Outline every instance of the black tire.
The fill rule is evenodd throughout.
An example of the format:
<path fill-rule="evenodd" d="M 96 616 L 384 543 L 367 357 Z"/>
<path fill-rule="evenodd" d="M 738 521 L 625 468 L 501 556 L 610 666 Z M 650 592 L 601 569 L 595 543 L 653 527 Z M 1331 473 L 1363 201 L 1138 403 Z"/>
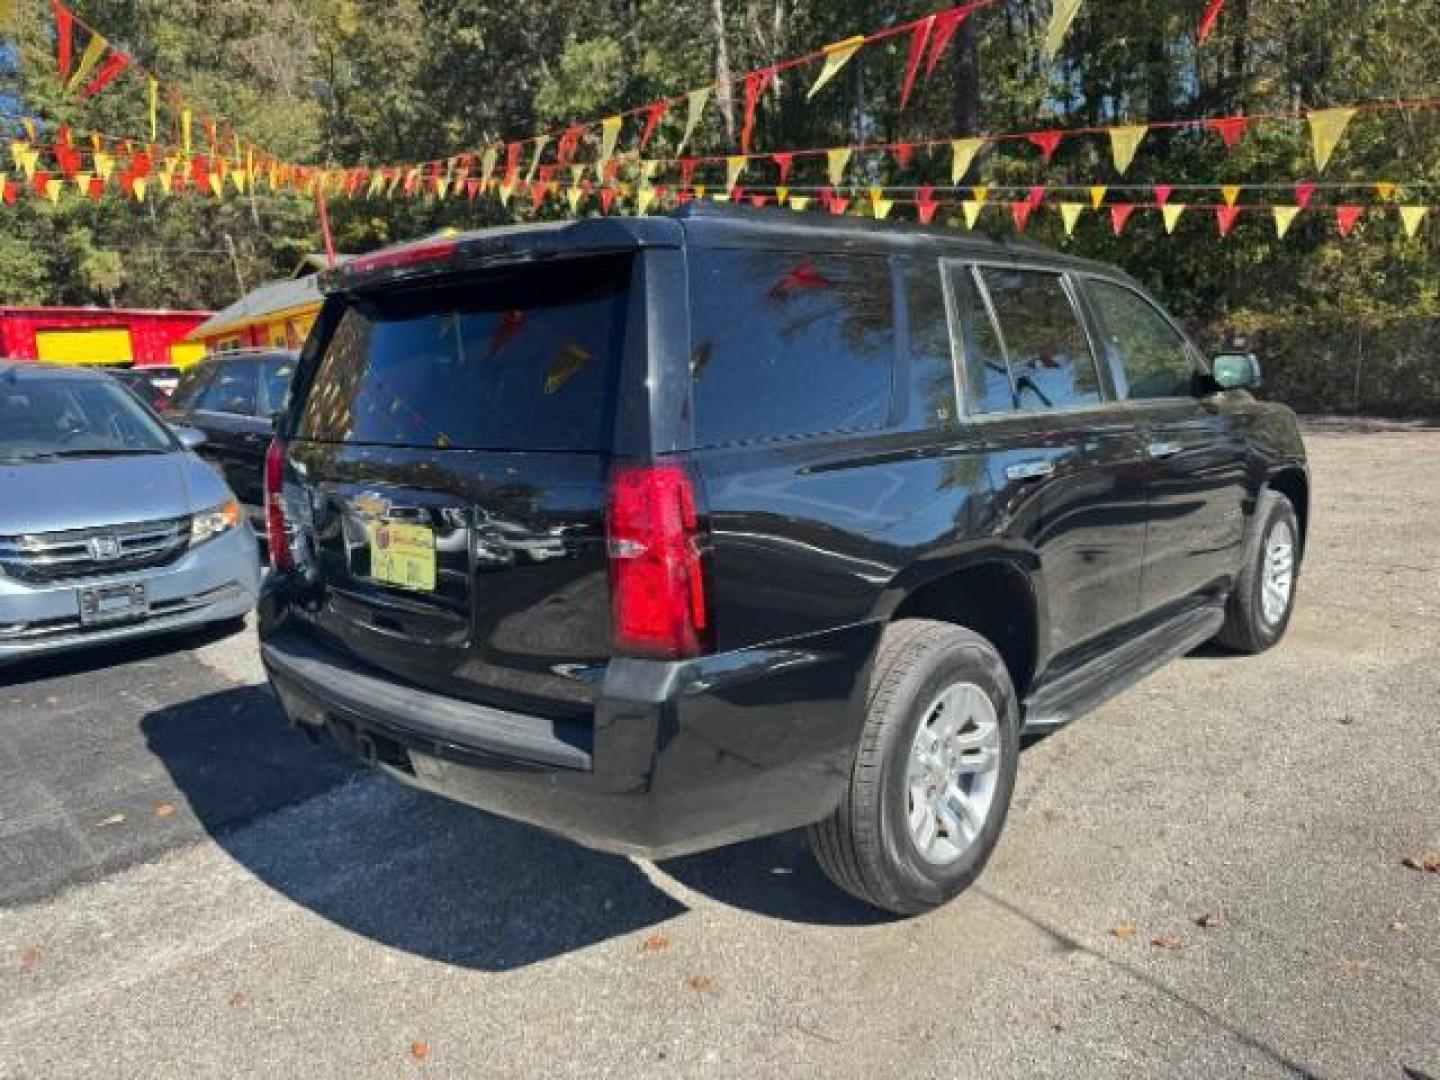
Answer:
<path fill-rule="evenodd" d="M 906 619 L 887 626 L 877 652 L 867 700 L 867 714 L 849 784 L 834 815 L 809 828 L 809 841 L 821 868 L 837 886 L 866 903 L 900 915 L 914 915 L 943 905 L 974 882 L 997 844 L 1013 792 L 1019 751 L 1019 711 L 1013 684 L 1001 658 L 989 641 L 970 631 L 938 620 Z M 960 681 L 980 687 L 994 708 L 999 732 L 999 763 L 989 810 L 974 840 L 951 862 L 941 867 L 923 857 L 906 821 L 909 794 L 905 778 L 912 744 L 927 709 L 941 691 Z"/>
<path fill-rule="evenodd" d="M 1283 494 L 1267 489 L 1261 492 L 1256 512 L 1257 527 L 1232 593 L 1227 601 L 1225 622 L 1214 640 L 1226 649 L 1245 654 L 1257 654 L 1270 648 L 1283 637 L 1293 613 L 1300 561 L 1301 543 L 1298 520 L 1290 501 Z M 1270 619 L 1265 616 L 1263 594 L 1266 553 L 1276 529 L 1282 525 L 1288 529 L 1292 540 L 1292 566 L 1289 593 L 1283 613 L 1278 618 Z"/>

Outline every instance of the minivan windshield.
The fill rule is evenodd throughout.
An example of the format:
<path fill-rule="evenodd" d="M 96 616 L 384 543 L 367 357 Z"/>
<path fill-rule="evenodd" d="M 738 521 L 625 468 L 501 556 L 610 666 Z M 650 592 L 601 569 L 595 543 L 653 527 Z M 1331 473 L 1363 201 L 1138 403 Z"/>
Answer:
<path fill-rule="evenodd" d="M 623 339 L 630 272 L 630 257 L 585 258 L 543 268 L 529 267 L 420 287 L 348 297 L 326 344 L 307 396 L 297 432 L 301 438 L 321 442 L 463 449 L 596 452 L 607 438 L 610 399 Z"/>
<path fill-rule="evenodd" d="M 106 377 L 92 379 L 58 378 L 0 379 L 0 461 L 10 462 L 71 457 L 169 453 L 178 447 L 166 427 L 137 401 L 131 393 Z"/>

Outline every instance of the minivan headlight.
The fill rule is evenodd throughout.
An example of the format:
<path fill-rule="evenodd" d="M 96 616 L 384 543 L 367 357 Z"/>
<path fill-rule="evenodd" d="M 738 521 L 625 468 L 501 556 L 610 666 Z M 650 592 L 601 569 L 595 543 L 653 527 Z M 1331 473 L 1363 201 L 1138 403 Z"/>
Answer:
<path fill-rule="evenodd" d="M 190 541 L 192 546 L 203 543 L 239 526 L 241 519 L 241 508 L 237 501 L 231 500 L 192 516 Z"/>

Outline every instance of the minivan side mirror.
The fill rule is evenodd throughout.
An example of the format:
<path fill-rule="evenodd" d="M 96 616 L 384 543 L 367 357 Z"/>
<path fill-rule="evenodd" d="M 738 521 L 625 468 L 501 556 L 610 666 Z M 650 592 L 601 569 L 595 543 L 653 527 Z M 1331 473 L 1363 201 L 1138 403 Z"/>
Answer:
<path fill-rule="evenodd" d="M 186 450 L 196 451 L 207 442 L 207 436 L 202 430 L 183 425 L 171 425 L 171 431 Z"/>
<path fill-rule="evenodd" d="M 1211 376 L 1220 389 L 1225 390 L 1258 387 L 1261 381 L 1261 368 L 1258 358 L 1253 354 L 1219 354 L 1211 359 Z"/>

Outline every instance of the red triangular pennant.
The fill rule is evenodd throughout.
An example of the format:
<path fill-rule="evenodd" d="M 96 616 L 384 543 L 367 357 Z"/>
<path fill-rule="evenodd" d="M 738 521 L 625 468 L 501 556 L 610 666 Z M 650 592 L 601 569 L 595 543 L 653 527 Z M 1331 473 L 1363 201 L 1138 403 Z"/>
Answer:
<path fill-rule="evenodd" d="M 1033 132 L 1026 136 L 1027 140 L 1040 149 L 1045 162 L 1049 162 L 1063 139 L 1064 133 L 1058 130 L 1051 130 L 1047 131 Z"/>
<path fill-rule="evenodd" d="M 56 24 L 57 44 L 57 62 L 62 82 L 68 80 L 71 74 L 73 59 L 73 13 L 59 0 L 52 0 L 52 6 Z"/>
<path fill-rule="evenodd" d="M 3 185 L 3 198 L 5 203 L 12 206 L 16 203 L 18 196 L 18 184 L 13 181 L 6 181 Z"/>
<path fill-rule="evenodd" d="M 481 181 L 477 178 L 472 178 L 465 181 L 465 190 L 469 201 L 473 201 L 477 198 L 482 186 Z"/>
<path fill-rule="evenodd" d="M 1158 206 L 1162 207 L 1166 206 L 1173 191 L 1172 185 L 1155 185 L 1153 191 L 1156 202 Z"/>
<path fill-rule="evenodd" d="M 1250 118 L 1242 115 L 1205 120 L 1205 127 L 1219 135 L 1227 148 L 1233 148 L 1244 134 L 1250 122 Z"/>
<path fill-rule="evenodd" d="M 1302 210 L 1308 209 L 1315 190 L 1315 184 L 1311 182 L 1301 182 L 1296 185 L 1295 189 L 1296 197 L 1296 201 Z"/>
<path fill-rule="evenodd" d="M 910 143 L 899 143 L 892 146 L 891 151 L 901 169 L 908 168 L 913 158 L 914 150 L 914 144 Z"/>
<path fill-rule="evenodd" d="M 911 94 L 920 63 L 923 56 L 935 23 L 935 16 L 932 15 L 917 22 L 912 31 L 909 51 L 900 100 L 900 109 L 904 109 Z"/>
<path fill-rule="evenodd" d="M 616 193 L 615 189 L 607 186 L 601 189 L 600 195 L 603 212 L 608 214 L 610 211 L 615 199 Z"/>
<path fill-rule="evenodd" d="M 661 100 L 648 106 L 645 126 L 638 147 L 643 150 L 653 135 L 656 129 L 668 110 L 669 101 Z"/>
<path fill-rule="evenodd" d="M 38 196 L 43 197 L 47 196 L 49 183 L 52 178 L 52 174 L 44 170 L 37 170 L 34 175 L 33 180 L 33 189 Z"/>
<path fill-rule="evenodd" d="M 843 215 L 849 207 L 850 199 L 838 196 L 832 196 L 828 203 L 828 208 L 833 215 Z"/>
<path fill-rule="evenodd" d="M 681 164 L 682 184 L 688 188 L 692 183 L 693 177 L 697 164 L 697 159 L 691 158 L 686 158 L 681 160 Z"/>
<path fill-rule="evenodd" d="M 97 95 L 111 82 L 128 68 L 131 62 L 131 56 L 118 51 L 112 51 L 90 81 L 81 92 L 83 97 L 88 98 Z"/>
<path fill-rule="evenodd" d="M 788 182 L 788 178 L 793 164 L 793 153 L 787 152 L 771 154 L 772 159 L 779 168 L 779 184 L 783 186 Z"/>
<path fill-rule="evenodd" d="M 1025 230 L 1034 207 L 1029 200 L 1011 202 L 1010 207 L 1014 223 L 1017 230 L 1023 232 Z"/>
<path fill-rule="evenodd" d="M 1113 232 L 1117 237 L 1123 233 L 1124 228 L 1135 208 L 1134 203 L 1115 203 L 1110 206 L 1110 214 Z"/>
<path fill-rule="evenodd" d="M 927 78 L 931 75 L 960 25 L 969 13 L 969 9 L 959 8 L 939 14 L 935 17 L 935 25 L 929 57 L 926 66 L 926 74 Z"/>
<path fill-rule="evenodd" d="M 1222 205 L 1215 208 L 1218 229 L 1220 237 L 1225 237 L 1229 235 L 1241 211 L 1241 207 L 1237 205 Z"/>
<path fill-rule="evenodd" d="M 1336 214 L 1337 226 L 1341 235 L 1347 237 L 1351 235 L 1364 212 L 1364 207 L 1356 205 L 1343 205 L 1336 208 Z"/>
<path fill-rule="evenodd" d="M 93 176 L 90 180 L 87 187 L 87 193 L 90 198 L 95 201 L 99 201 L 104 195 L 104 179 L 98 176 Z"/>
<path fill-rule="evenodd" d="M 749 200 L 752 207 L 757 208 L 763 208 L 769 200 L 770 196 L 765 194 L 750 194 Z"/>
<path fill-rule="evenodd" d="M 1038 208 L 1044 200 L 1046 189 L 1045 185 L 1034 185 L 1029 188 L 1027 197 L 1027 201 L 1032 210 Z"/>
<path fill-rule="evenodd" d="M 774 80 L 775 68 L 768 68 L 760 71 L 752 72 L 746 75 L 744 87 L 745 96 L 743 125 L 741 135 L 741 148 L 744 153 L 750 153 L 751 144 L 758 102 Z"/>
<path fill-rule="evenodd" d="M 919 188 L 916 194 L 916 202 L 919 221 L 923 224 L 929 224 L 933 219 L 939 204 L 933 197 L 933 187 L 927 185 Z"/>
<path fill-rule="evenodd" d="M 1217 22 L 1225 0 L 1209 0 L 1205 13 L 1199 26 L 1197 35 L 1198 41 L 1202 43 L 1209 37 Z"/>

